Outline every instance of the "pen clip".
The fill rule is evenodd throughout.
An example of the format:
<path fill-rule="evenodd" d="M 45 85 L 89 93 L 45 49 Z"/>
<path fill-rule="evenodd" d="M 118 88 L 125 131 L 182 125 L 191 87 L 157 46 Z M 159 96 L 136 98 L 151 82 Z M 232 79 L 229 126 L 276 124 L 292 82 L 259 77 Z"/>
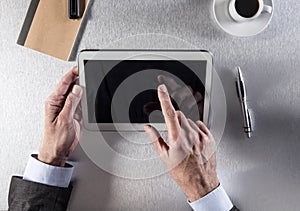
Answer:
<path fill-rule="evenodd" d="M 235 81 L 236 89 L 238 98 L 241 99 L 239 88 L 238 82 L 239 83 L 238 81 Z"/>
<path fill-rule="evenodd" d="M 252 123 L 252 119 L 251 115 L 249 111 L 249 109 L 247 109 L 248 117 L 249 124 L 249 128 L 252 133 L 253 130 Z"/>

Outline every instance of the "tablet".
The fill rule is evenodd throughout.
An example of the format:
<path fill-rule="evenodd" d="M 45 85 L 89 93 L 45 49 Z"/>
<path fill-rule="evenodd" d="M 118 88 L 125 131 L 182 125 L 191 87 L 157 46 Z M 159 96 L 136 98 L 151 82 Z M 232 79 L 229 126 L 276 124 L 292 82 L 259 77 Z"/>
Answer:
<path fill-rule="evenodd" d="M 84 91 L 81 103 L 84 127 L 88 130 L 115 131 L 143 131 L 143 126 L 149 123 L 154 126 L 159 130 L 166 130 L 166 127 L 157 94 L 157 88 L 159 84 L 165 84 L 168 90 L 174 108 L 183 112 L 186 117 L 195 121 L 200 120 L 207 124 L 208 122 L 212 77 L 212 56 L 209 52 L 200 50 L 89 50 L 85 50 L 80 53 L 78 58 L 79 76 L 79 83 L 82 87 Z"/>

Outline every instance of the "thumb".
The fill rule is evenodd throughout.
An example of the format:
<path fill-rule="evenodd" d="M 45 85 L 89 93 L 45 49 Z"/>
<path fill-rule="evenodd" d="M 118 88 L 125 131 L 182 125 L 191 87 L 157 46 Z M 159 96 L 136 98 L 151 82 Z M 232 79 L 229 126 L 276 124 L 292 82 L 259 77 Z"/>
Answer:
<path fill-rule="evenodd" d="M 73 121 L 74 127 L 76 138 L 77 142 L 80 138 L 81 125 L 79 121 L 74 119 Z"/>
<path fill-rule="evenodd" d="M 154 148 L 159 155 L 161 155 L 163 153 L 168 151 L 169 147 L 167 144 L 163 139 L 159 133 L 156 128 L 150 125 L 145 125 L 144 128 L 145 131 L 148 135 Z"/>
<path fill-rule="evenodd" d="M 61 116 L 62 115 L 67 118 L 71 121 L 73 120 L 74 114 L 79 103 L 81 99 L 82 95 L 82 89 L 80 86 L 76 85 L 75 84 L 71 92 L 69 93 L 67 97 L 63 108 L 61 112 Z"/>

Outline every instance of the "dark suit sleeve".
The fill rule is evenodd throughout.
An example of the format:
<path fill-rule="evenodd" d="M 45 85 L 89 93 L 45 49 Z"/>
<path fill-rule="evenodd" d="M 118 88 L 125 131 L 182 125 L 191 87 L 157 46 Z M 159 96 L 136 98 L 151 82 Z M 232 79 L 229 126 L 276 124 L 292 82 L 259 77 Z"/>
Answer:
<path fill-rule="evenodd" d="M 24 180 L 20 177 L 13 176 L 11 180 L 8 199 L 9 209 L 11 211 L 45 211 L 63 211 L 67 209 L 68 202 L 71 194 L 72 188 L 71 184 L 68 188 L 57 187 L 36 183 L 29 181 Z"/>

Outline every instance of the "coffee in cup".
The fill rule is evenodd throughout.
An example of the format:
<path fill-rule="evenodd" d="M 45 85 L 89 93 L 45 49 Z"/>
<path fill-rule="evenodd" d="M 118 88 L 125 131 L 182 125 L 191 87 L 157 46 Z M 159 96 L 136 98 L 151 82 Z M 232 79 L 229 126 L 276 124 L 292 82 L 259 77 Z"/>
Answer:
<path fill-rule="evenodd" d="M 263 0 L 230 0 L 229 5 L 229 13 L 232 19 L 238 22 L 241 22 L 254 19 L 258 17 L 262 12 L 272 13 L 272 7 L 264 4 Z"/>

